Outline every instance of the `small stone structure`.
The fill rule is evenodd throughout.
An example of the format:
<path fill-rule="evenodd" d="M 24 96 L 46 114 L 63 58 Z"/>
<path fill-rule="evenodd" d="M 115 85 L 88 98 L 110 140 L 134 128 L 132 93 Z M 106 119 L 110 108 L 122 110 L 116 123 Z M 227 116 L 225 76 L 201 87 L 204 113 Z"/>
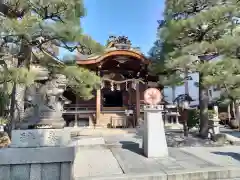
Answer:
<path fill-rule="evenodd" d="M 65 129 L 30 129 L 26 130 L 12 130 L 12 143 L 10 144 L 10 148 L 4 148 L 0 149 L 0 180 L 64 180 L 72 180 L 73 175 L 72 168 L 75 157 L 75 147 L 71 147 L 69 146 L 71 138 L 69 130 Z"/>
<path fill-rule="evenodd" d="M 30 129 L 28 130 L 12 130 L 12 142 L 10 145 L 10 147 L 17 147 L 21 148 L 30 147 L 59 147 L 68 145 L 71 141 L 70 130 L 68 129 Z"/>
<path fill-rule="evenodd" d="M 0 149 L 0 180 L 72 180 L 73 175 L 72 172 L 72 163 L 74 160 L 75 153 L 74 151 L 74 147 L 43 147 L 39 148 L 6 148 Z"/>

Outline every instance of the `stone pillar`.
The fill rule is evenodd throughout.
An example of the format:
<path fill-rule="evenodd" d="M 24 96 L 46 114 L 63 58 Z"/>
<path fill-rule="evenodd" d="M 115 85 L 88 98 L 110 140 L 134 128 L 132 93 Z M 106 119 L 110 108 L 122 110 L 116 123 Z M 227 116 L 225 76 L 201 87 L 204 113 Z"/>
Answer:
<path fill-rule="evenodd" d="M 156 158 L 167 157 L 168 155 L 168 149 L 165 135 L 164 124 L 162 117 L 162 113 L 163 107 L 158 105 L 159 106 L 145 106 L 144 109 L 144 125 L 143 144 L 143 148 L 145 156 L 149 158 Z"/>
<path fill-rule="evenodd" d="M 139 89 L 140 91 L 139 84 L 138 82 L 136 85 L 136 121 L 135 126 L 137 126 L 139 118 L 140 118 L 140 93 Z"/>
<path fill-rule="evenodd" d="M 98 89 L 96 93 L 96 122 L 94 123 L 99 124 L 100 117 L 101 113 L 101 89 Z"/>
<path fill-rule="evenodd" d="M 179 124 L 179 117 L 180 116 L 176 115 L 176 124 Z"/>

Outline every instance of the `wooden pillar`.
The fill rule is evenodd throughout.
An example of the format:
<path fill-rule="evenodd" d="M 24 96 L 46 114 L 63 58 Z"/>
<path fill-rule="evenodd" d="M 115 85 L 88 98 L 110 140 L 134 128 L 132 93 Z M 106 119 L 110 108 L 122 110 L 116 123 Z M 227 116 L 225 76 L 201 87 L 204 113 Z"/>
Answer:
<path fill-rule="evenodd" d="M 128 106 L 132 108 L 132 87 L 130 86 L 127 91 L 128 93 Z"/>
<path fill-rule="evenodd" d="M 96 93 L 96 122 L 95 123 L 96 125 L 99 124 L 100 117 L 101 113 L 101 89 L 98 89 Z"/>
<path fill-rule="evenodd" d="M 140 93 L 139 89 L 140 91 L 139 85 L 139 81 L 136 85 L 136 119 L 135 126 L 139 125 L 138 124 L 138 120 L 140 117 Z"/>
<path fill-rule="evenodd" d="M 145 84 L 145 90 L 149 89 L 148 88 L 148 65 L 145 65 L 145 72 L 147 72 L 145 75 L 145 82 L 144 80 Z"/>
<path fill-rule="evenodd" d="M 93 126 L 100 124 L 99 120 L 100 122 L 101 108 L 101 86 L 99 90 L 98 88 L 96 91 L 96 114 L 95 119 L 96 117 L 95 121 L 95 125 Z M 101 77 L 100 68 L 101 70 L 101 64 L 100 64 L 97 69 L 97 70 L 96 74 Z"/>

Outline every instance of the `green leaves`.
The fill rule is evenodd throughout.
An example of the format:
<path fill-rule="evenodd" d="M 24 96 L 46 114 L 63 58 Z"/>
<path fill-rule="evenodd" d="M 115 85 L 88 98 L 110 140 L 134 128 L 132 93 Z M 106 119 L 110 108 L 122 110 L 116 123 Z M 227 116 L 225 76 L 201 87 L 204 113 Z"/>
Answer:
<path fill-rule="evenodd" d="M 49 44 L 54 44 L 55 46 L 65 48 L 70 51 L 79 50 L 79 52 L 89 54 L 103 52 L 103 46 L 92 39 L 88 36 L 83 34 L 83 32 L 81 28 L 80 19 L 85 15 L 85 11 L 82 0 L 71 0 L 67 1 L 59 0 L 40 0 L 42 1 L 34 0 L 9 0 L 4 3 L 7 5 L 6 17 L 2 17 L 0 18 L 2 26 L 0 29 L 1 33 L 1 37 L 8 43 L 10 41 L 5 38 L 10 36 L 15 37 L 15 43 L 19 42 L 23 40 L 28 42 L 30 46 L 34 47 L 39 49 L 46 48 L 45 46 Z M 69 44 L 75 44 L 71 46 Z"/>
<path fill-rule="evenodd" d="M 236 54 L 239 47 L 240 37 L 239 35 L 226 35 L 224 36 L 220 39 L 215 42 L 216 48 L 217 48 L 219 53 L 224 54 L 230 57 L 236 57 Z"/>
<path fill-rule="evenodd" d="M 8 74 L 12 77 L 12 81 L 17 83 L 18 84 L 25 84 L 23 85 L 29 86 L 34 83 L 35 77 L 36 79 L 36 74 L 34 72 L 30 71 L 26 68 L 22 68 L 23 67 L 19 68 L 10 68 Z"/>
<path fill-rule="evenodd" d="M 84 99 L 90 99 L 93 97 L 92 93 L 94 89 L 96 89 L 100 88 L 101 80 L 100 82 L 100 77 L 96 76 L 97 75 L 93 72 L 90 72 L 89 70 L 75 66 L 74 65 L 72 66 L 67 66 L 62 69 L 61 72 L 67 77 L 68 81 L 68 86 L 70 86 L 78 95 L 79 96 Z"/>
<path fill-rule="evenodd" d="M 27 70 L 29 69 L 23 68 L 9 68 L 8 71 L 2 71 L 0 74 L 0 79 L 1 83 L 9 82 L 13 83 L 14 82 L 18 84 L 23 84 L 27 86 L 29 86 L 34 83 L 35 77 L 36 79 L 36 74 L 34 72 Z"/>
<path fill-rule="evenodd" d="M 15 64 L 22 62 L 22 67 L 19 68 L 9 67 L 0 75 L 0 80 L 7 85 L 12 85 L 13 83 L 22 84 L 28 86 L 34 83 L 35 76 L 33 72 L 29 71 L 27 66 L 33 61 L 47 68 L 52 73 L 61 73 L 67 76 L 69 80 L 69 86 L 75 89 L 75 91 L 85 98 L 89 98 L 92 94 L 93 89 L 98 88 L 100 81 L 99 77 L 96 74 L 84 69 L 78 67 L 74 63 L 77 57 L 75 56 L 71 59 L 71 63 L 66 64 L 59 62 L 57 51 L 58 48 L 64 48 L 71 52 L 78 52 L 89 55 L 97 53 L 101 53 L 105 50 L 103 46 L 95 41 L 89 36 L 83 33 L 81 26 L 80 20 L 85 14 L 85 9 L 82 0 L 69 0 L 67 1 L 61 0 L 7 0 L 3 2 L 5 6 L 4 16 L 0 16 L 1 25 L 0 30 L 0 42 L 2 55 L 14 58 Z M 26 49 L 21 48 L 24 42 Z M 14 47 L 14 51 L 10 51 L 10 47 Z M 4 58 L 4 61 L 8 61 L 9 58 Z"/>
<path fill-rule="evenodd" d="M 227 94 L 233 98 L 239 98 L 240 94 L 240 82 L 239 78 L 240 72 L 240 44 L 240 28 L 238 19 L 240 16 L 240 2 L 233 0 L 222 1 L 212 0 L 199 0 L 195 1 L 189 0 L 167 0 L 165 3 L 165 22 L 161 24 L 160 28 L 158 31 L 158 39 L 160 39 L 162 45 L 155 57 L 156 61 L 152 69 L 155 72 L 160 71 L 158 72 L 169 71 L 161 80 L 164 85 L 173 85 L 181 81 L 176 73 L 178 71 L 182 72 L 187 69 L 191 72 L 201 72 L 200 88 L 207 88 L 213 85 L 217 85 L 222 87 L 222 94 Z M 213 61 L 205 60 L 199 57 L 210 55 L 208 54 L 218 54 L 219 56 L 218 60 Z M 171 49 L 164 49 L 163 46 L 171 44 Z M 155 44 L 153 48 L 157 48 Z"/>
<path fill-rule="evenodd" d="M 159 79 L 160 83 L 165 86 L 171 86 L 169 87 L 176 86 L 180 86 L 184 84 L 184 79 L 180 73 L 178 72 L 177 72 L 164 76 L 160 76 Z"/>

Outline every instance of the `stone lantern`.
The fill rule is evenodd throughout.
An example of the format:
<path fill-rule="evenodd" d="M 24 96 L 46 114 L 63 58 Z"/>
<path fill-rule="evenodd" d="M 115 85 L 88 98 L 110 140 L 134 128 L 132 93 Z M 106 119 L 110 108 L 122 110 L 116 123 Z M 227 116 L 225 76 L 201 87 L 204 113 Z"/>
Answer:
<path fill-rule="evenodd" d="M 220 133 L 220 129 L 219 122 L 220 120 L 218 116 L 218 106 L 216 105 L 214 105 L 213 110 L 213 114 L 214 115 L 210 116 L 209 121 L 209 125 L 211 126 L 210 131 L 209 133 L 212 134 L 218 134 Z"/>

